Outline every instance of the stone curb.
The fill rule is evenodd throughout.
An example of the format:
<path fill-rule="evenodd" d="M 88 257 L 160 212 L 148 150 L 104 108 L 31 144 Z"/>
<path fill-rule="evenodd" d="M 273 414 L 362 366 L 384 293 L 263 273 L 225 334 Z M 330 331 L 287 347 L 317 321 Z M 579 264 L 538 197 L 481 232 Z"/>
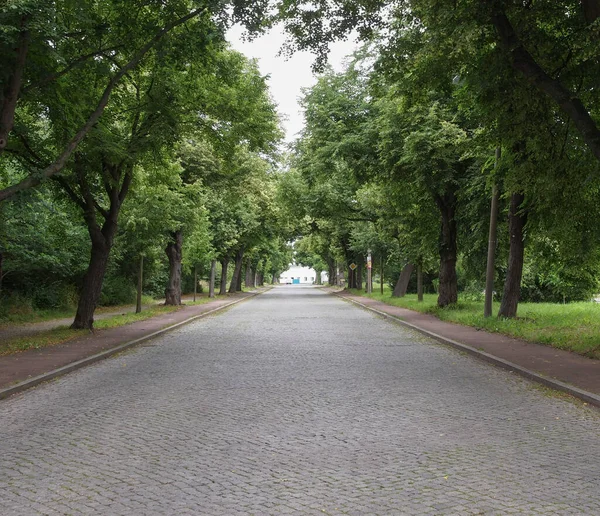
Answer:
<path fill-rule="evenodd" d="M 495 365 L 507 370 L 517 373 L 526 378 L 552 388 L 569 394 L 597 407 L 600 407 L 600 396 L 591 392 L 581 389 L 553 378 L 547 377 L 528 369 L 493 355 L 427 330 L 392 315 L 376 309 L 335 292 L 331 292 L 338 297 L 355 304 L 361 307 L 421 333 L 437 341 L 465 352 L 487 362 Z"/>
<path fill-rule="evenodd" d="M 166 327 L 152 333 L 117 346 L 107 350 L 74 362 L 67 365 L 15 384 L 11 386 L 0 390 L 0 400 L 4 399 L 18 393 L 38 385 L 43 382 L 50 380 L 107 358 L 174 329 L 194 321 L 230 307 L 236 304 L 253 298 L 271 289 L 267 289 L 262 291 L 250 293 L 251 295 L 238 299 L 226 304 L 208 311 L 191 317 L 185 320 Z"/>

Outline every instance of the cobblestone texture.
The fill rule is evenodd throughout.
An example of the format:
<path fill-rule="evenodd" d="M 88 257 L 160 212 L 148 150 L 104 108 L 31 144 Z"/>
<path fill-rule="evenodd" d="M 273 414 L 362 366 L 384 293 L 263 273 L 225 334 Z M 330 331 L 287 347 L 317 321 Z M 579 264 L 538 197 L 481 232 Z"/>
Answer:
<path fill-rule="evenodd" d="M 351 514 L 355 515 L 574 514 L 600 514 L 600 417 L 597 411 L 548 393 L 519 378 L 436 343 L 311 288 L 281 287 L 221 314 L 193 323 L 125 354 L 90 367 L 0 403 L 0 515 L 65 514 L 139 515 L 144 514 Z"/>

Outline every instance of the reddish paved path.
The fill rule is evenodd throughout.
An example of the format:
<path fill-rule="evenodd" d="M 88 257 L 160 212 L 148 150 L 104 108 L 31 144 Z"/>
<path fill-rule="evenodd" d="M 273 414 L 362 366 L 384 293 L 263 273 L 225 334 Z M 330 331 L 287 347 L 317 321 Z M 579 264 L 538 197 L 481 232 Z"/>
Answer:
<path fill-rule="evenodd" d="M 466 345 L 540 374 L 546 377 L 553 378 L 600 396 L 600 361 L 591 359 L 566 351 L 509 337 L 496 333 L 491 333 L 470 327 L 442 321 L 431 315 L 393 306 L 365 297 L 353 295 L 345 291 L 341 291 L 336 294 L 398 318 L 414 326 Z"/>
<path fill-rule="evenodd" d="M 253 293 L 241 293 L 212 301 L 201 305 L 189 306 L 184 306 L 178 311 L 165 314 L 124 326 L 90 333 L 65 343 L 37 350 L 31 350 L 7 356 L 0 356 L 0 389 L 40 375 L 126 343 L 151 334 L 166 327 L 173 325 L 231 303 L 237 299 L 251 297 Z"/>

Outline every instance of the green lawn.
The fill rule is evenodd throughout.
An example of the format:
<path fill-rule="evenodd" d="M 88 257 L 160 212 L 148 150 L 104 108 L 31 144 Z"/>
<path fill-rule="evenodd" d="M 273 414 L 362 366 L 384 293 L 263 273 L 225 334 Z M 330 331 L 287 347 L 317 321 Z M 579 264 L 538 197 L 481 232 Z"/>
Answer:
<path fill-rule="evenodd" d="M 31 349 L 38 349 L 67 342 L 81 336 L 88 334 L 88 330 L 74 330 L 66 326 L 44 331 L 32 336 L 8 339 L 0 343 L 0 356 L 12 354 Z M 113 328 L 148 319 L 165 313 L 169 313 L 180 309 L 180 307 L 158 305 L 147 309 L 138 314 L 130 313 L 119 315 L 94 322 L 94 329 L 99 330 Z"/>
<path fill-rule="evenodd" d="M 534 342 L 542 343 L 561 349 L 569 350 L 593 358 L 600 359 L 600 304 L 591 302 L 581 302 L 564 304 L 542 303 L 519 303 L 518 319 L 499 319 L 494 316 L 487 319 L 483 317 L 483 302 L 469 301 L 459 301 L 455 307 L 437 308 L 437 294 L 426 294 L 422 303 L 418 303 L 416 294 L 409 294 L 402 298 L 392 298 L 390 289 L 386 287 L 383 295 L 376 289 L 369 297 L 388 304 L 434 315 L 442 320 L 480 328 L 492 332 L 496 332 Z M 367 296 L 363 291 L 350 290 L 353 294 Z M 494 303 L 494 313 L 498 312 L 499 304 Z"/>

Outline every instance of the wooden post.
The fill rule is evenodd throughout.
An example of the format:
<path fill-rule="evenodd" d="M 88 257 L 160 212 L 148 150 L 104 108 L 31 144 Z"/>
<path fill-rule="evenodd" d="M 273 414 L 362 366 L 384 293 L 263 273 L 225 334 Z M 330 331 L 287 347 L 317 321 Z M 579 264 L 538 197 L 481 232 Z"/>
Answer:
<path fill-rule="evenodd" d="M 140 257 L 140 261 L 138 279 L 137 293 L 136 306 L 136 313 L 140 313 L 142 310 L 142 299 L 143 277 L 144 257 L 143 253 Z"/>

